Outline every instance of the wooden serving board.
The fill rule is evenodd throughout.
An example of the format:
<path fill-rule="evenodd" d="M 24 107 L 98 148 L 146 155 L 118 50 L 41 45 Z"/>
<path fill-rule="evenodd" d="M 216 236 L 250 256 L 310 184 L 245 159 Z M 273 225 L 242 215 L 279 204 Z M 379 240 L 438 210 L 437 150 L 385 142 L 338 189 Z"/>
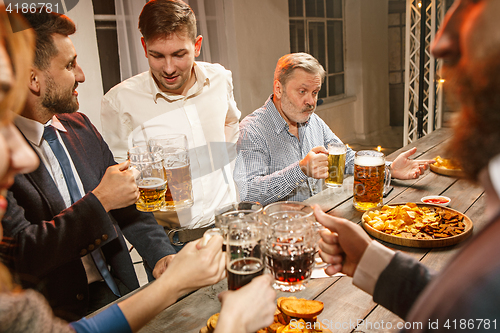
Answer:
<path fill-rule="evenodd" d="M 438 166 L 433 165 L 435 164 L 431 164 L 429 165 L 431 170 L 432 171 L 438 174 L 446 176 L 459 178 L 463 177 L 463 171 L 460 169 L 450 169 Z"/>
<path fill-rule="evenodd" d="M 362 217 L 362 225 L 369 235 L 386 242 L 393 244 L 410 247 L 421 248 L 433 248 L 449 246 L 456 244 L 470 236 L 472 234 L 473 224 L 470 218 L 463 214 L 451 208 L 428 204 L 417 203 L 417 206 L 422 207 L 424 206 L 429 207 L 435 207 L 452 212 L 464 217 L 463 222 L 465 225 L 465 229 L 463 233 L 451 237 L 435 239 L 412 239 L 399 237 L 376 230 L 368 224 L 364 223 L 364 219 Z M 405 205 L 406 203 L 400 204 L 390 204 L 390 206 Z M 369 212 L 368 211 L 363 214 L 363 217 Z"/>

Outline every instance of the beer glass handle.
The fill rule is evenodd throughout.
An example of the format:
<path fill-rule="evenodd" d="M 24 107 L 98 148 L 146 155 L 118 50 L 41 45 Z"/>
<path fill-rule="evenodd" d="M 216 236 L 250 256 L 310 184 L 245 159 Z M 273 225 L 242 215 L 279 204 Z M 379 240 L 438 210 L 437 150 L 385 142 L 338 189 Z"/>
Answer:
<path fill-rule="evenodd" d="M 385 166 L 385 177 L 384 186 L 384 190 L 383 194 L 388 193 L 390 185 L 391 179 L 391 173 L 390 166 L 386 165 Z"/>

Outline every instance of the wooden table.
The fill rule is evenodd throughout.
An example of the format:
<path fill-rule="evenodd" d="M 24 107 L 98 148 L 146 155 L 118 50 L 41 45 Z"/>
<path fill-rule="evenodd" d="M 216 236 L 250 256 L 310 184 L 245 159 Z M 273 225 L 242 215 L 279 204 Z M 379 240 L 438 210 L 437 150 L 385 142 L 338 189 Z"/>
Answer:
<path fill-rule="evenodd" d="M 402 319 L 372 301 L 372 297 L 354 286 L 350 277 L 331 277 L 311 280 L 306 290 L 293 294 L 299 298 L 316 299 L 324 302 L 324 310 L 319 317 L 320 321 L 328 320 L 329 328 L 335 332 L 353 332 L 355 323 L 365 321 L 358 329 L 364 332 L 397 331 L 397 323 L 404 323 Z M 394 189 L 384 201 L 386 203 L 419 202 L 422 196 L 442 194 L 451 198 L 450 207 L 468 215 L 474 223 L 474 233 L 481 229 L 486 222 L 483 216 L 485 201 L 482 189 L 463 180 L 442 176 L 429 171 L 416 180 L 399 181 L 391 180 Z M 216 285 L 201 289 L 179 301 L 165 310 L 139 332 L 199 332 L 211 315 L 220 311 L 220 304 L 217 298 L 218 293 L 227 289 L 227 284 L 225 279 Z M 359 223 L 362 213 L 355 210 L 352 204 L 352 177 L 346 179 L 342 189 L 327 189 L 306 201 L 310 204 L 319 204 L 323 210 Z M 414 146 L 418 148 L 416 158 L 431 159 L 444 153 L 444 147 L 451 135 L 451 129 L 439 129 L 431 134 L 389 155 L 387 160 L 392 160 L 398 155 Z M 385 243 L 388 247 L 405 252 L 421 261 L 438 272 L 456 253 L 466 241 L 453 246 L 433 249 L 403 247 Z M 278 297 L 292 295 L 281 292 Z"/>

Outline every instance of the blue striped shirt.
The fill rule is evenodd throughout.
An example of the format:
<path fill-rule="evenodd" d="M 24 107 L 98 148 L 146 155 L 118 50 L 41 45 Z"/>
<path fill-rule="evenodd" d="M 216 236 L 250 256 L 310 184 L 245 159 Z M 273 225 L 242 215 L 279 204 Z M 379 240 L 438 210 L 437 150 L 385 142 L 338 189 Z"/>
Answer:
<path fill-rule="evenodd" d="M 299 139 L 289 132 L 289 126 L 279 113 L 274 104 L 271 95 L 263 106 L 243 119 L 240 124 L 240 135 L 237 144 L 238 153 L 235 166 L 234 179 L 238 187 L 241 201 L 257 201 L 264 205 L 274 202 L 287 200 L 302 201 L 321 191 L 322 187 L 322 180 L 307 177 L 300 169 L 299 162 L 316 146 L 326 146 L 332 142 L 341 142 L 341 140 L 336 136 L 319 116 L 313 113 L 308 121 L 298 126 Z M 354 151 L 348 148 L 346 158 L 346 173 L 353 174 L 354 162 Z"/>

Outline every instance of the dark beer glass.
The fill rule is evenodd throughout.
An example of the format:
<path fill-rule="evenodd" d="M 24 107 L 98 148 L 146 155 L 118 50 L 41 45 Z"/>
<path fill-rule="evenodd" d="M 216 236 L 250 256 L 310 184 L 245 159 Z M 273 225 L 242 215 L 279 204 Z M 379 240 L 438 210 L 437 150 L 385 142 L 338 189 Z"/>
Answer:
<path fill-rule="evenodd" d="M 317 237 L 317 232 L 314 226 L 314 218 L 312 209 L 310 206 L 297 202 L 280 202 L 269 205 L 264 208 L 263 214 L 266 224 L 266 235 L 265 239 L 266 253 L 266 266 L 274 277 L 275 281 L 274 288 L 281 291 L 292 292 L 303 290 L 310 279 L 312 271 L 314 267 Z"/>
<path fill-rule="evenodd" d="M 262 224 L 254 219 L 250 219 L 247 217 L 243 217 L 228 224 L 227 238 L 226 246 L 228 285 L 228 290 L 237 290 L 250 282 L 255 277 L 263 274 L 264 268 L 262 240 L 263 230 Z"/>

